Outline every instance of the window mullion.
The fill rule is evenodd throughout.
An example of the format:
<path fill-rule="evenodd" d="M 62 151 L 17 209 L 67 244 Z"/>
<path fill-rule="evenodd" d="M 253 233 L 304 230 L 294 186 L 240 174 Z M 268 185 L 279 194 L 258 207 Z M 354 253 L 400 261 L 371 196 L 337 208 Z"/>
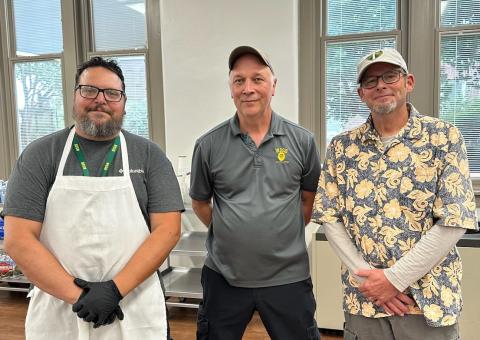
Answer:
<path fill-rule="evenodd" d="M 3 156 L 4 165 L 2 169 L 5 175 L 1 178 L 7 178 L 18 156 L 18 142 L 16 124 L 16 113 L 14 101 L 14 84 L 12 64 L 9 58 L 16 55 L 15 32 L 13 21 L 13 11 L 11 2 L 1 1 L 0 8 L 2 20 L 2 29 L 0 29 L 1 41 L 2 47 L 0 48 L 2 55 L 0 59 L 2 62 L 0 75 L 2 76 L 3 88 L 3 97 L 0 106 L 2 118 L 2 126 L 0 129 L 1 131 L 3 128 L 5 144 L 3 148 L 5 152 Z"/>
<path fill-rule="evenodd" d="M 155 142 L 166 152 L 166 137 L 164 92 L 163 81 L 163 66 L 162 45 L 160 11 L 160 1 L 156 0 L 146 0 L 146 7 L 148 15 L 146 19 L 146 28 L 148 52 L 146 56 L 146 68 L 147 92 L 149 112 L 149 130 L 151 139 Z"/>

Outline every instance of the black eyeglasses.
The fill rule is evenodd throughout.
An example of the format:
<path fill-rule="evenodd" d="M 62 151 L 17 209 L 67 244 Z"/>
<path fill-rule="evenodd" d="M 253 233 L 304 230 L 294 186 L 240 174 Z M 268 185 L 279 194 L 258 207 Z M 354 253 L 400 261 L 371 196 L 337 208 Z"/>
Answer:
<path fill-rule="evenodd" d="M 377 86 L 378 82 L 379 79 L 382 78 L 383 82 L 387 84 L 391 84 L 395 83 L 399 80 L 401 76 L 405 76 L 407 74 L 401 70 L 390 70 L 378 76 L 374 76 L 364 77 L 360 82 L 360 86 L 363 88 L 367 89 L 371 89 Z"/>
<path fill-rule="evenodd" d="M 78 85 L 75 90 L 79 89 L 79 93 L 83 98 L 92 99 L 96 99 L 98 95 L 101 91 L 103 93 L 106 101 L 113 102 L 119 102 L 125 94 L 124 91 L 116 89 L 101 89 L 94 86 L 88 85 Z"/>

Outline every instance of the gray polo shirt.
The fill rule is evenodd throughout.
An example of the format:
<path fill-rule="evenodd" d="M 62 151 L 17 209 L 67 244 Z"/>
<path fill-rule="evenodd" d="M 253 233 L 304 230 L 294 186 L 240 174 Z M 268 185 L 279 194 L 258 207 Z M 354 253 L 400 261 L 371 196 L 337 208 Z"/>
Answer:
<path fill-rule="evenodd" d="M 193 152 L 190 195 L 195 200 L 208 200 L 213 198 L 212 222 L 209 228 L 207 243 L 208 255 L 205 264 L 210 268 L 222 274 L 231 285 L 241 287 L 266 287 L 297 282 L 309 278 L 309 264 L 304 235 L 304 222 L 301 195 L 302 191 L 316 192 L 320 169 L 318 154 L 312 133 L 272 112 L 272 118 L 269 131 L 258 148 L 249 136 L 241 133 L 238 119 L 236 115 L 213 129 L 198 139 Z"/>

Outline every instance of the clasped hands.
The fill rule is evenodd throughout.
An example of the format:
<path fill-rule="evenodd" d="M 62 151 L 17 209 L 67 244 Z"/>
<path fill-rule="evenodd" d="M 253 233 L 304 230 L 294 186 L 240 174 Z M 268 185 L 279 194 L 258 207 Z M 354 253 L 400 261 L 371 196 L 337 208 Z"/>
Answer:
<path fill-rule="evenodd" d="M 389 314 L 402 316 L 409 311 L 409 305 L 414 307 L 415 301 L 411 298 L 394 287 L 386 277 L 382 269 L 366 269 L 355 272 L 356 275 L 365 278 L 365 280 L 359 287 L 359 289 L 363 295 L 378 306 L 381 306 Z"/>
<path fill-rule="evenodd" d="M 116 285 L 113 280 L 102 282 L 89 282 L 75 277 L 74 282 L 78 287 L 83 289 L 82 293 L 75 304 L 72 307 L 73 312 L 77 313 L 78 317 L 87 322 L 93 322 L 95 328 L 113 323 L 116 317 L 120 320 L 123 320 L 124 316 L 123 312 L 119 304 L 120 300 L 123 298 Z"/>

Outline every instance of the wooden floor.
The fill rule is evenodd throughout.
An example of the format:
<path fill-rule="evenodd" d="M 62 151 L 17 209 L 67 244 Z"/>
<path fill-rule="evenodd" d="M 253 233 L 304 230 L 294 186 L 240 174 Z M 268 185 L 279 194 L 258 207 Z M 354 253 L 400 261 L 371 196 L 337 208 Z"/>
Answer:
<path fill-rule="evenodd" d="M 24 323 L 28 302 L 24 293 L 0 291 L 0 340 L 24 340 Z M 173 340 L 194 340 L 196 329 L 196 310 L 184 308 L 172 308 L 168 310 L 172 336 Z M 258 315 L 255 314 L 246 331 L 243 340 L 270 340 L 268 335 Z M 341 337 L 330 336 L 322 334 L 322 340 L 339 340 Z"/>
<path fill-rule="evenodd" d="M 0 340 L 24 340 L 24 323 L 28 302 L 26 298 L 26 293 L 14 292 L 0 291 Z"/>

